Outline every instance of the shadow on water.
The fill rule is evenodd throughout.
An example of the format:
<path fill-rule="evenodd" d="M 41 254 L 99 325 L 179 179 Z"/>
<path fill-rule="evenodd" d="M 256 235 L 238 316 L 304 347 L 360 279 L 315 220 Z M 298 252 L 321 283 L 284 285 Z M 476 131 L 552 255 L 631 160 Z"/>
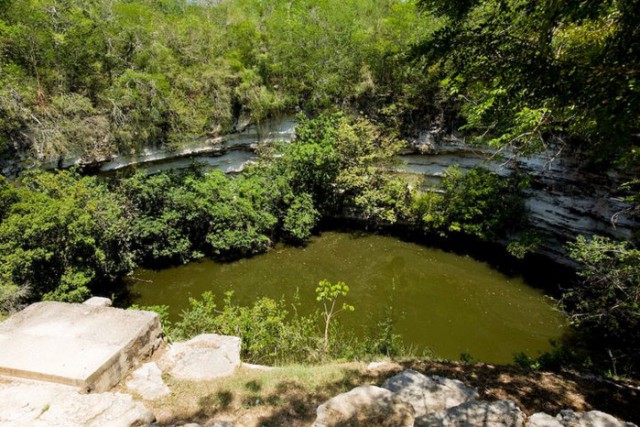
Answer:
<path fill-rule="evenodd" d="M 517 259 L 508 252 L 504 244 L 485 241 L 473 237 L 460 234 L 444 237 L 434 234 L 428 234 L 403 225 L 398 225 L 367 231 L 364 223 L 359 220 L 339 218 L 326 218 L 321 222 L 318 233 L 325 231 L 335 231 L 347 233 L 354 239 L 364 238 L 374 233 L 399 239 L 405 242 L 417 244 L 430 249 L 437 249 L 460 256 L 467 256 L 479 261 L 487 263 L 491 268 L 509 277 L 522 277 L 528 285 L 541 290 L 555 298 L 560 298 L 563 289 L 567 288 L 576 279 L 575 270 L 569 266 L 560 264 L 546 256 L 538 254 L 528 254 L 522 259 Z"/>

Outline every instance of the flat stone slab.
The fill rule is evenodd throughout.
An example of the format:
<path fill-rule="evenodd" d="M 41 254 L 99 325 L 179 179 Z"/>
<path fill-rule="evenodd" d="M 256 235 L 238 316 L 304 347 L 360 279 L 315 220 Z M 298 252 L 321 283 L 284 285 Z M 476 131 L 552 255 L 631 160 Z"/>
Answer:
<path fill-rule="evenodd" d="M 161 337 L 161 328 L 157 314 L 151 312 L 127 310 L 98 306 L 52 302 L 41 302 L 30 306 L 0 324 L 0 374 L 75 386 L 87 390 L 105 391 L 118 383 L 124 374 L 139 360 L 149 355 L 159 344 Z"/>
<path fill-rule="evenodd" d="M 0 427 L 124 427 L 148 425 L 153 421 L 153 414 L 140 402 L 136 402 L 130 395 L 121 393 L 92 393 L 88 394 L 80 393 L 69 386 L 18 379 L 6 381 L 0 377 Z"/>

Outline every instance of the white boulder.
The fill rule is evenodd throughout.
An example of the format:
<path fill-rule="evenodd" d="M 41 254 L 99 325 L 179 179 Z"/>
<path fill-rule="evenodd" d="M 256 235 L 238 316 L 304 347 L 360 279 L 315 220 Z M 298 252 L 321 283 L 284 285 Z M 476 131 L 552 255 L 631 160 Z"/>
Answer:
<path fill-rule="evenodd" d="M 524 427 L 564 427 L 557 418 L 545 413 L 535 413 L 529 417 Z"/>
<path fill-rule="evenodd" d="M 241 363 L 240 358 L 241 338 L 214 334 L 203 334 L 185 342 L 173 343 L 159 362 L 161 368 L 175 378 L 180 380 L 203 381 L 231 375 Z"/>
<path fill-rule="evenodd" d="M 524 415 L 520 409 L 512 401 L 504 400 L 491 402 L 472 400 L 442 412 L 430 415 L 422 419 L 420 423 L 416 422 L 416 426 L 443 427 L 457 427 L 461 426 L 470 427 L 520 427 L 524 426 Z"/>
<path fill-rule="evenodd" d="M 131 391 L 137 394 L 145 400 L 155 400 L 167 395 L 170 394 L 170 389 L 164 382 L 162 378 L 162 372 L 155 362 L 150 362 L 143 365 L 138 369 L 132 373 L 126 383 L 126 387 Z"/>
<path fill-rule="evenodd" d="M 112 303 L 111 299 L 103 297 L 92 297 L 85 301 L 84 302 L 83 304 L 95 307 L 111 307 Z"/>
<path fill-rule="evenodd" d="M 317 408 L 317 416 L 312 427 L 347 427 L 368 426 L 391 427 L 414 427 L 414 411 L 411 405 L 401 400 L 390 391 L 379 387 L 367 385 L 358 387 L 348 392 L 334 397 Z"/>
<path fill-rule="evenodd" d="M 445 378 L 437 376 L 428 377 L 414 370 L 406 370 L 388 379 L 383 383 L 382 387 L 396 393 L 399 398 L 411 404 L 415 411 L 417 423 L 428 414 L 443 411 L 469 401 L 476 399 L 478 395 L 477 391 L 473 388 L 468 387 L 460 381 Z"/>

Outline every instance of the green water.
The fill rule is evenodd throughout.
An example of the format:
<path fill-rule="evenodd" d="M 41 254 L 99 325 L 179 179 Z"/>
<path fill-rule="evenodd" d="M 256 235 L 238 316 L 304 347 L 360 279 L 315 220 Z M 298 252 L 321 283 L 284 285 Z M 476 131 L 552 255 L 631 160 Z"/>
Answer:
<path fill-rule="evenodd" d="M 138 270 L 131 280 L 136 303 L 142 305 L 165 304 L 170 306 L 173 319 L 188 305 L 188 297 L 198 297 L 209 289 L 221 298 L 226 290 L 234 290 L 236 304 L 250 304 L 260 296 L 291 299 L 298 288 L 303 310 L 313 311 L 317 305 L 314 292 L 316 284 L 322 279 L 345 282 L 352 288 L 347 300 L 356 307 L 356 312 L 340 314 L 340 322 L 362 334 L 375 327 L 385 314 L 387 307 L 392 306 L 395 331 L 402 335 L 404 342 L 421 350 L 427 348 L 439 357 L 457 359 L 461 353 L 469 353 L 474 359 L 493 363 L 512 362 L 514 353 L 523 352 L 533 356 L 550 348 L 549 340 L 559 338 L 566 330 L 565 318 L 554 309 L 554 303 L 539 290 L 526 285 L 521 278 L 510 278 L 474 259 L 379 235 L 325 232 L 304 248 L 279 246 L 266 254 L 230 263 L 219 263 L 208 260 L 158 271 Z"/>

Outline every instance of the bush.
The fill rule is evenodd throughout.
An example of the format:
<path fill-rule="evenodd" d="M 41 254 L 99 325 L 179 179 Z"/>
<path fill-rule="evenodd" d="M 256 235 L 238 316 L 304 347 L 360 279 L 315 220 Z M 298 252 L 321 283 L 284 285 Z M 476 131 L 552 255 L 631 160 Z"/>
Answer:
<path fill-rule="evenodd" d="M 521 229 L 526 223 L 526 213 L 522 191 L 525 181 L 515 177 L 502 177 L 484 168 L 475 168 L 464 174 L 458 167 L 450 167 L 445 172 L 441 185 L 441 193 L 419 193 L 414 199 L 412 206 L 414 214 L 419 219 L 426 231 L 445 235 L 449 233 L 461 233 L 487 240 L 491 240 L 505 236 L 507 232 Z"/>
<path fill-rule="evenodd" d="M 181 319 L 172 327 L 171 336 L 177 339 L 186 339 L 202 333 L 214 333 L 237 336 L 242 339 L 242 356 L 244 360 L 259 363 L 286 361 L 293 361 L 315 347 L 313 343 L 318 333 L 310 329 L 314 327 L 308 318 L 298 317 L 288 320 L 289 313 L 284 302 L 262 297 L 250 307 L 237 306 L 232 303 L 233 292 L 227 292 L 222 308 L 218 309 L 212 292 L 205 292 L 199 300 L 190 298 L 190 307 L 180 315 Z"/>
<path fill-rule="evenodd" d="M 640 367 L 636 356 L 640 350 L 640 250 L 636 249 L 628 242 L 617 242 L 605 237 L 595 236 L 589 239 L 581 236 L 568 246 L 570 256 L 581 264 L 578 273 L 579 279 L 574 286 L 564 294 L 562 301 L 563 306 L 570 315 L 572 324 L 580 330 L 589 331 L 590 340 L 601 361 L 609 365 L 614 374 L 625 372 L 637 372 Z"/>
<path fill-rule="evenodd" d="M 365 338 L 357 338 L 353 331 L 346 330 L 336 321 L 326 322 L 325 312 L 318 311 L 308 316 L 302 316 L 288 311 L 284 300 L 277 301 L 269 298 L 261 298 L 249 306 L 239 306 L 232 303 L 233 292 L 228 292 L 222 304 L 218 306 L 212 293 L 207 291 L 198 299 L 190 298 L 190 307 L 181 313 L 179 321 L 165 328 L 171 338 L 181 340 L 205 333 L 214 333 L 237 336 L 242 339 L 242 359 L 254 363 L 280 364 L 289 363 L 313 363 L 324 360 L 364 360 L 382 356 L 389 357 L 398 357 L 410 354 L 410 350 L 403 346 L 399 336 L 393 333 L 393 326 L 390 319 L 385 320 L 381 331 Z M 326 347 L 325 336 L 325 325 L 327 329 L 327 336 L 331 336 L 331 345 Z M 331 297 L 327 302 L 331 305 Z"/>
<path fill-rule="evenodd" d="M 73 172 L 62 171 L 57 173 L 31 172 L 25 175 L 14 188 L 15 202 L 9 206 L 0 227 L 0 286 L 5 290 L 20 288 L 20 294 L 29 293 L 31 299 L 48 299 L 79 302 L 106 284 L 114 282 L 129 272 L 133 267 L 129 228 L 130 217 L 123 200 L 95 178 L 81 178 Z"/>

